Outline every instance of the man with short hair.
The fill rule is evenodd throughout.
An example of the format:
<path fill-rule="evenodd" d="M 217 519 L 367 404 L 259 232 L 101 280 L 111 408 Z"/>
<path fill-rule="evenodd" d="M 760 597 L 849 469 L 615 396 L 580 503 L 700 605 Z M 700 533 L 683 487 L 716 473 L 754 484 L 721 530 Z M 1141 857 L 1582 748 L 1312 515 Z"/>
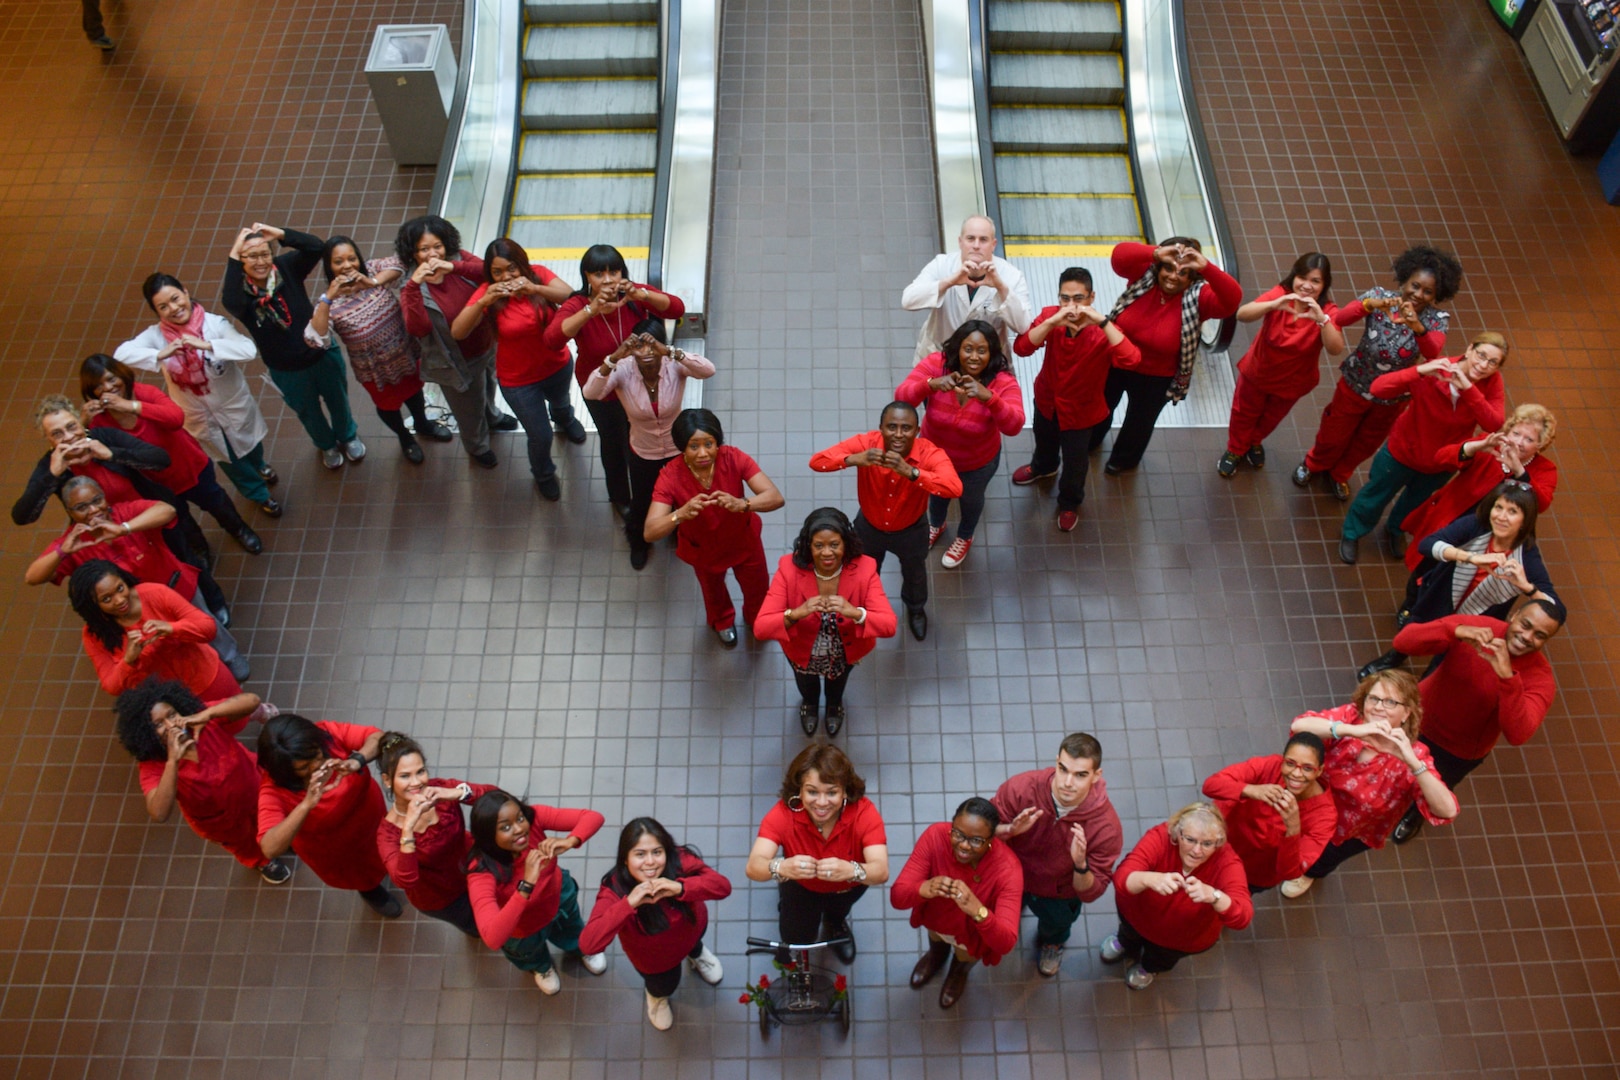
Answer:
<path fill-rule="evenodd" d="M 958 238 L 959 252 L 939 255 L 928 263 L 902 294 L 902 307 L 909 311 L 931 311 L 919 337 L 916 353 L 918 361 L 937 351 L 956 329 L 969 319 L 981 319 L 999 328 L 1003 355 L 1012 355 L 1011 338 L 1029 328 L 1033 306 L 1025 276 L 1008 261 L 995 255 L 996 228 L 989 218 L 977 214 L 965 220 Z"/>
<path fill-rule="evenodd" d="M 928 527 L 926 513 L 929 495 L 958 498 L 963 490 L 961 479 L 944 451 L 920 435 L 917 408 L 903 401 L 893 401 L 881 411 L 879 429 L 851 437 L 810 457 L 809 467 L 816 472 L 830 472 L 852 467 L 859 469 L 857 487 L 860 510 L 853 523 L 864 552 L 881 568 L 886 554 L 892 550 L 899 560 L 902 574 L 901 598 L 906 606 L 909 628 L 918 642 L 926 637 Z"/>
<path fill-rule="evenodd" d="M 1418 685 L 1424 710 L 1419 740 L 1431 750 L 1436 772 L 1454 792 L 1459 782 L 1485 760 L 1501 736 L 1517 747 L 1530 739 L 1539 728 L 1556 693 L 1556 682 L 1543 646 L 1564 626 L 1568 611 L 1560 601 L 1543 591 L 1515 601 L 1505 621 L 1478 615 L 1455 615 L 1403 628 L 1394 639 L 1394 649 L 1414 656 L 1442 654 L 1432 670 Z M 1419 832 L 1422 820 L 1415 804 L 1396 826 L 1391 838 L 1399 845 Z"/>
<path fill-rule="evenodd" d="M 1101 746 L 1091 734 L 1073 732 L 1060 743 L 1054 766 L 1014 775 L 1000 786 L 993 801 L 1003 820 L 996 833 L 1020 859 L 1024 876 L 1023 904 L 1037 917 L 1036 946 L 1038 969 L 1043 976 L 1053 977 L 1059 970 L 1066 943 L 1084 903 L 1097 900 L 1105 892 L 1124 843 L 1121 822 L 1108 797 L 1101 771 Z"/>

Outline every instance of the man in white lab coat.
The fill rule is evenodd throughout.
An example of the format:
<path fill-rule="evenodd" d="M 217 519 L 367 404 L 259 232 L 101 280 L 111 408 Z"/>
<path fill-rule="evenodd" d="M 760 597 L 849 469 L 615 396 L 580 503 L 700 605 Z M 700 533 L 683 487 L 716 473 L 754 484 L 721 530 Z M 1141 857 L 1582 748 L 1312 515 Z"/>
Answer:
<path fill-rule="evenodd" d="M 939 255 L 928 263 L 902 294 L 902 307 L 909 311 L 931 311 L 919 337 L 915 358 L 920 359 L 940 349 L 942 343 L 967 319 L 983 319 L 1001 330 L 1003 355 L 1012 356 L 1012 338 L 1028 329 L 1034 308 L 1024 274 L 1009 262 L 994 255 L 997 228 L 989 218 L 977 214 L 965 220 L 958 238 L 959 252 Z"/>

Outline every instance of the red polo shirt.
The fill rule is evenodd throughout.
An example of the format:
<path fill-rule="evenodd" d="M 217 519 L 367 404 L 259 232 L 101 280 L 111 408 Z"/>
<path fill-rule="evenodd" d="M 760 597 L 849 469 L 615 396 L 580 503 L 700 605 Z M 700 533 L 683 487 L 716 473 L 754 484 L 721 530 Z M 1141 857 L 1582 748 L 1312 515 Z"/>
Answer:
<path fill-rule="evenodd" d="M 830 834 L 824 837 L 805 811 L 794 812 L 784 802 L 778 801 L 761 822 L 758 835 L 779 845 L 786 857 L 805 855 L 820 859 L 833 858 L 856 862 L 863 861 L 865 848 L 872 846 L 886 846 L 886 837 L 884 823 L 872 802 L 864 796 L 844 808 Z M 806 890 L 818 892 L 843 892 L 853 887 L 852 883 L 810 879 L 797 882 Z"/>

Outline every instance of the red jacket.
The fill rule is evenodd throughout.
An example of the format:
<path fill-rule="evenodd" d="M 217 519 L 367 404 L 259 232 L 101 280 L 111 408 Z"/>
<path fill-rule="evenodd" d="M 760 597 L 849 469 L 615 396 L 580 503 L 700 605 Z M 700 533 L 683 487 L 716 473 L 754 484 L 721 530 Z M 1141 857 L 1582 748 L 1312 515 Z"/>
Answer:
<path fill-rule="evenodd" d="M 585 927 L 579 938 L 579 951 L 588 955 L 603 952 L 616 936 L 627 957 L 638 972 L 648 975 L 660 973 L 678 967 L 704 935 L 707 924 L 706 901 L 718 901 L 730 895 L 733 887 L 728 879 L 687 851 L 673 853 L 680 861 L 683 889 L 680 898 L 690 906 L 693 916 L 688 920 L 669 900 L 659 901 L 668 919 L 668 927 L 658 934 L 649 934 L 642 929 L 636 917 L 639 910 L 634 908 L 606 882 L 601 886 Z"/>
<path fill-rule="evenodd" d="M 141 583 L 134 590 L 142 604 L 142 621 L 155 620 L 168 622 L 173 628 L 169 635 L 148 641 L 133 666 L 123 662 L 127 640 L 119 643 L 116 652 L 109 650 L 85 627 L 81 634 L 84 647 L 95 667 L 103 689 L 114 696 L 136 686 L 150 676 L 179 681 L 199 697 L 204 697 L 223 664 L 210 643 L 217 631 L 214 618 L 190 603 L 165 585 Z"/>
<path fill-rule="evenodd" d="M 1321 329 L 1312 318 L 1298 316 L 1285 305 L 1268 313 L 1263 317 L 1259 331 L 1238 365 L 1239 372 L 1246 381 L 1265 394 L 1298 399 L 1319 385 L 1321 374 L 1319 359 L 1323 348 Z M 1289 293 L 1280 284 L 1257 296 L 1256 302 L 1275 300 Z M 1339 309 L 1331 302 L 1322 302 L 1320 306 L 1327 317 L 1332 318 Z"/>
<path fill-rule="evenodd" d="M 1097 777 L 1090 792 L 1080 804 L 1058 818 L 1051 790 L 1055 766 L 1014 775 L 998 788 L 993 801 L 1004 822 L 1009 822 L 1022 810 L 1034 806 L 1044 811 L 1027 832 L 1001 841 L 1015 852 L 1022 866 L 1025 892 L 1042 897 L 1095 901 L 1106 891 L 1115 863 L 1122 852 L 1123 834 L 1120 818 L 1108 798 L 1104 778 Z M 1073 884 L 1074 865 L 1070 856 L 1071 829 L 1074 824 L 1082 825 L 1086 840 L 1086 864 L 1093 873 L 1093 887 L 1083 894 L 1076 894 Z"/>
<path fill-rule="evenodd" d="M 1180 873 L 1183 867 L 1180 854 L 1169 836 L 1167 825 L 1162 823 L 1149 830 L 1115 871 L 1114 882 L 1117 911 L 1143 938 L 1160 946 L 1189 954 L 1205 951 L 1215 945 L 1223 926 L 1236 930 L 1246 928 L 1253 918 L 1253 906 L 1242 861 L 1230 844 L 1222 845 L 1199 868 L 1193 876 L 1227 894 L 1233 901 L 1224 915 L 1216 912 L 1213 904 L 1196 903 L 1181 890 L 1167 897 L 1146 889 L 1132 896 L 1126 884 L 1132 872 Z"/>
<path fill-rule="evenodd" d="M 857 491 L 860 510 L 870 524 L 881 531 L 896 532 L 916 523 L 926 511 L 929 494 L 953 499 L 961 495 L 963 487 L 959 476 L 946 453 L 926 438 L 918 436 L 906 461 L 920 471 L 915 482 L 885 467 L 862 467 L 857 470 Z M 847 439 L 812 456 L 808 466 L 815 472 L 830 472 L 850 468 L 845 462 L 846 457 L 872 449 L 885 449 L 882 434 L 874 430 Z"/>
<path fill-rule="evenodd" d="M 1420 374 L 1415 366 L 1379 376 L 1371 385 L 1371 393 L 1378 398 L 1393 399 L 1411 394 L 1411 404 L 1398 418 L 1388 438 L 1388 449 L 1397 462 L 1422 473 L 1449 472 L 1455 468 L 1454 459 L 1442 470 L 1435 470 L 1435 453 L 1440 447 L 1471 438 L 1476 427 L 1489 431 L 1500 429 L 1504 419 L 1505 394 L 1501 376 L 1495 372 L 1460 393 L 1455 403 L 1451 400 L 1451 382 L 1438 373 Z"/>
<path fill-rule="evenodd" d="M 926 405 L 921 425 L 921 434 L 945 452 L 958 474 L 988 465 L 1001 450 L 1002 436 L 1016 436 L 1022 429 L 1025 419 L 1021 389 L 1010 370 L 996 375 L 986 386 L 992 396 L 988 404 L 972 398 L 960 402 L 955 391 L 934 391 L 928 385 L 928 380 L 945 374 L 945 357 L 937 351 L 922 359 L 896 389 L 895 398 L 915 406 Z"/>
<path fill-rule="evenodd" d="M 800 668 L 808 664 L 813 644 L 819 630 L 819 616 L 800 620 L 791 627 L 785 625 L 784 614 L 820 592 L 814 570 L 801 568 L 794 564 L 791 555 L 783 555 L 754 625 L 756 638 L 780 641 L 790 663 Z M 897 618 L 883 590 L 875 561 L 869 556 L 862 555 L 843 568 L 837 590 L 852 605 L 868 609 L 865 621 L 858 625 L 850 619 L 835 615 L 848 662 L 854 664 L 871 652 L 878 638 L 893 637 L 897 630 Z"/>
<path fill-rule="evenodd" d="M 1114 366 L 1127 367 L 1140 362 L 1140 352 L 1127 336 L 1117 345 L 1112 345 L 1101 327 L 1087 326 L 1072 334 L 1068 327 L 1056 327 L 1048 334 L 1041 346 L 1033 345 L 1027 330 L 1014 340 L 1013 349 L 1018 356 L 1031 356 L 1039 348 L 1044 349 L 1042 365 L 1033 385 L 1034 407 L 1044 416 L 1056 416 L 1060 430 L 1078 430 L 1095 426 L 1111 416 L 1104 397 L 1104 388 L 1109 370 Z M 1044 307 L 1031 326 L 1042 324 L 1059 310 L 1056 306 Z"/>
<path fill-rule="evenodd" d="M 910 924 L 950 936 L 974 958 L 993 966 L 1016 947 L 1023 894 L 1023 871 L 1018 857 L 1003 843 L 993 842 L 975 867 L 957 862 L 950 840 L 950 822 L 938 822 L 927 827 L 890 890 L 891 901 L 896 910 L 911 910 Z M 947 876 L 965 883 L 990 914 L 981 922 L 976 922 L 953 901 L 944 897 L 922 898 L 919 890 L 924 881 L 937 876 Z"/>
<path fill-rule="evenodd" d="M 1290 838 L 1279 812 L 1261 800 L 1243 798 L 1245 785 L 1281 785 L 1283 756 L 1276 754 L 1252 758 L 1226 767 L 1210 777 L 1203 785 L 1202 793 L 1214 800 L 1228 823 L 1228 844 L 1241 858 L 1250 887 L 1267 888 L 1303 875 L 1332 839 L 1337 823 L 1337 810 L 1332 795 L 1325 787 L 1319 795 L 1298 801 L 1300 832 Z"/>
<path fill-rule="evenodd" d="M 667 320 L 683 318 L 686 309 L 681 299 L 673 294 L 665 293 L 643 284 L 634 283 L 639 287 L 667 298 L 671 303 L 663 314 L 634 302 L 626 303 L 617 311 L 590 317 L 574 338 L 577 354 L 575 372 L 577 380 L 582 387 L 591 374 L 631 333 L 635 325 L 646 317 L 660 317 Z M 542 346 L 553 349 L 565 348 L 568 339 L 562 331 L 562 324 L 589 304 L 590 297 L 576 294 L 563 303 L 549 322 L 542 337 Z M 611 394 L 606 400 L 616 400 Z"/>
<path fill-rule="evenodd" d="M 1506 636 L 1507 623 L 1483 616 L 1453 615 L 1430 622 L 1409 624 L 1394 637 L 1393 649 L 1412 655 L 1444 654 L 1438 665 L 1419 685 L 1423 708 L 1422 736 L 1461 759 L 1476 760 L 1486 757 L 1502 735 L 1515 747 L 1529 741 L 1543 721 L 1557 690 L 1551 666 L 1542 651 L 1509 659 L 1513 677 L 1503 680 L 1472 644 L 1458 641 L 1453 634 L 1457 626 L 1487 627 L 1498 637 Z"/>
<path fill-rule="evenodd" d="M 177 493 L 187 492 L 198 483 L 199 476 L 209 463 L 208 456 L 195 437 L 184 429 L 185 416 L 181 408 L 160 389 L 141 383 L 134 383 L 129 389 L 133 399 L 142 405 L 135 427 L 122 429 L 114 419 L 104 412 L 90 419 L 88 425 L 90 429 L 118 427 L 145 442 L 164 450 L 170 455 L 171 463 L 167 468 L 147 473 L 148 477 Z"/>
<path fill-rule="evenodd" d="M 498 880 L 490 870 L 473 868 L 470 861 L 467 876 L 468 894 L 482 941 L 491 949 L 498 949 L 510 939 L 529 937 L 544 928 L 556 917 L 559 910 L 562 878 L 557 860 L 553 859 L 543 864 L 538 881 L 528 897 L 516 891 L 518 883 L 523 880 L 523 853 L 516 853 L 504 880 Z M 599 812 L 586 809 L 566 809 L 534 804 L 535 817 L 529 836 L 530 845 L 537 843 L 545 832 L 560 832 L 587 841 L 600 829 L 605 820 Z"/>
<path fill-rule="evenodd" d="M 1460 458 L 1462 442 L 1439 448 L 1433 455 L 1431 472 L 1461 468 L 1460 473 L 1400 522 L 1402 529 L 1420 539 L 1440 530 L 1462 516 L 1473 511 L 1486 494 L 1509 477 L 1499 460 L 1490 452 L 1480 452 L 1464 464 Z M 1545 513 L 1551 506 L 1558 481 L 1557 465 L 1540 453 L 1525 467 L 1523 478 L 1530 484 L 1535 495 L 1539 513 Z M 1427 553 L 1415 542 L 1409 546 L 1404 559 L 1409 570 L 1414 571 Z"/>
<path fill-rule="evenodd" d="M 1181 296 L 1167 297 L 1155 286 L 1125 309 L 1115 320 L 1121 331 L 1140 350 L 1138 359 L 1114 365 L 1152 376 L 1173 376 L 1178 373 L 1180 352 Z M 1234 314 L 1242 302 L 1242 285 L 1211 262 L 1201 273 L 1205 286 L 1199 296 L 1199 315 L 1201 320 L 1224 318 Z M 1147 244 L 1126 242 L 1115 245 L 1110 258 L 1115 273 L 1132 283 L 1154 266 L 1154 246 Z"/>
<path fill-rule="evenodd" d="M 428 828 L 414 833 L 415 851 L 405 852 L 400 849 L 401 828 L 385 817 L 378 823 L 376 837 L 378 852 L 392 881 L 418 910 L 432 912 L 448 907 L 467 892 L 465 866 L 471 843 L 462 818 L 461 802 L 443 801 L 436 804 L 436 822 Z M 497 790 L 493 785 L 469 785 L 471 792 L 466 801 L 472 801 L 490 791 Z M 463 782 L 454 779 L 436 778 L 428 781 L 431 787 L 456 788 Z"/>

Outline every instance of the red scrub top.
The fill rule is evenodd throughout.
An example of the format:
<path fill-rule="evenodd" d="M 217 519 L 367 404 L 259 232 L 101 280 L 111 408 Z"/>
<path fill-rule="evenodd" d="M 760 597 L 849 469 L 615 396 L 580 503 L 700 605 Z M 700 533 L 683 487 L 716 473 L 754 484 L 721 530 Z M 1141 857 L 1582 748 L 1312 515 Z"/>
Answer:
<path fill-rule="evenodd" d="M 677 557 L 698 569 L 720 571 L 736 565 L 757 549 L 761 551 L 761 518 L 755 513 L 734 513 L 715 504 L 704 508 L 697 518 L 681 522 L 677 527 Z M 736 447 L 725 445 L 718 449 L 710 492 L 723 492 L 742 499 L 752 495 L 745 482 L 762 471 L 756 461 Z M 704 491 L 682 457 L 677 457 L 664 466 L 655 483 L 652 500 L 678 509 Z"/>

